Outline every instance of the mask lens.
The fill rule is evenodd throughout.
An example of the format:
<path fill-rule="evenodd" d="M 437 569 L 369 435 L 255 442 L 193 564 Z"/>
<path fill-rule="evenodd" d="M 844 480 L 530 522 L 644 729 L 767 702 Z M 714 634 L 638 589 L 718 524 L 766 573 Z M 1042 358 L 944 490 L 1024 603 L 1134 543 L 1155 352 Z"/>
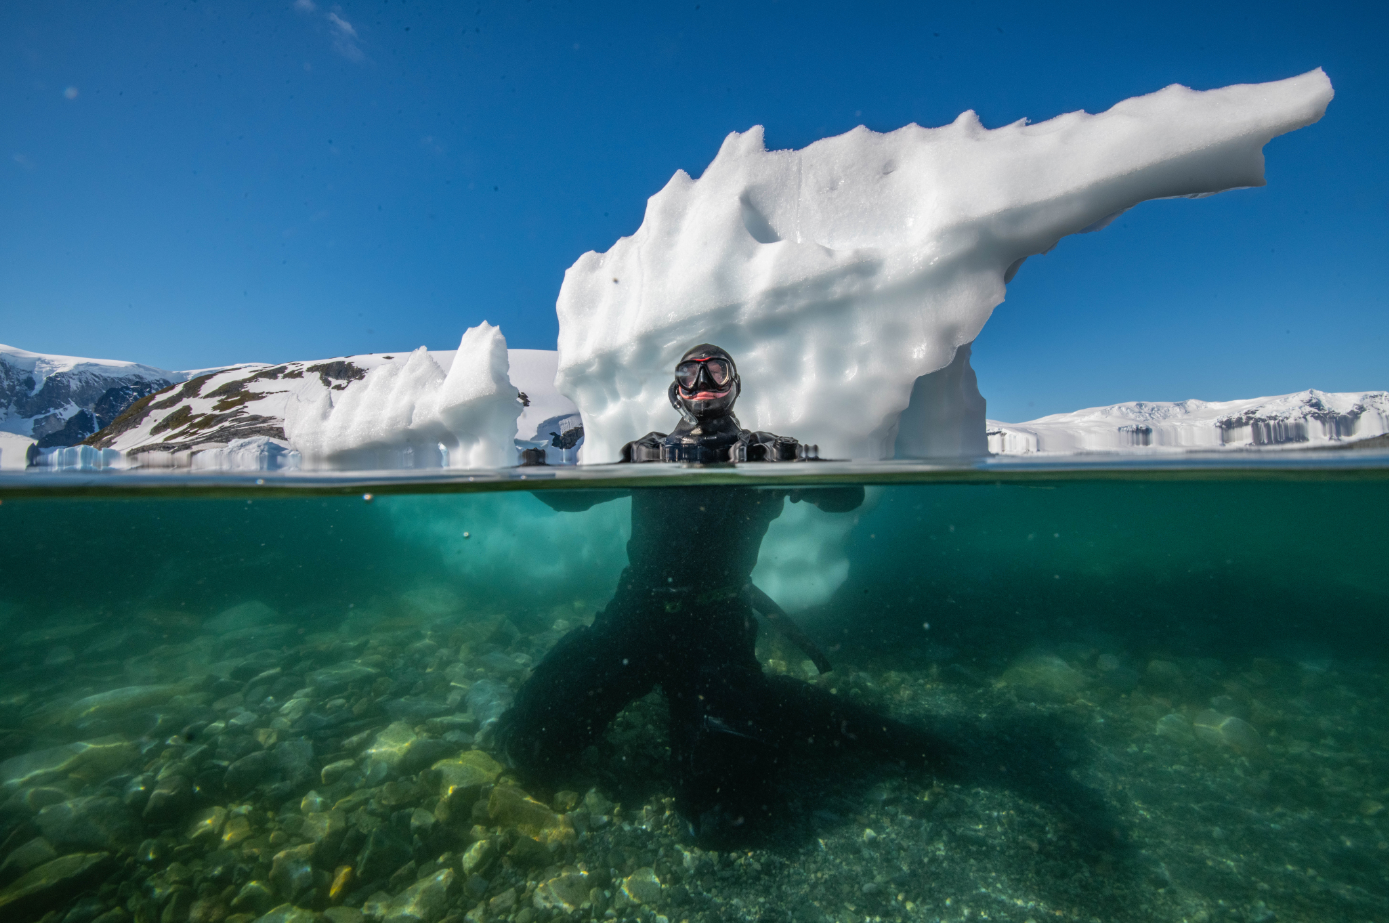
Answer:
<path fill-rule="evenodd" d="M 728 384 L 732 376 L 732 371 L 728 362 L 722 359 L 714 358 L 706 361 L 705 366 L 711 379 L 717 386 L 722 387 Z"/>
<path fill-rule="evenodd" d="M 693 388 L 698 378 L 700 364 L 693 361 L 680 363 L 676 368 L 675 373 L 676 379 L 680 386 L 688 390 Z"/>

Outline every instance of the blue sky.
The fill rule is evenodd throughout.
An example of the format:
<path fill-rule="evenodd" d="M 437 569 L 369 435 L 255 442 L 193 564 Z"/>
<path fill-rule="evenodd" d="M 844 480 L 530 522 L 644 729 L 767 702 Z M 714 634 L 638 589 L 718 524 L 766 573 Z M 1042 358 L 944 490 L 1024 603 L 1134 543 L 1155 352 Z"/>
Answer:
<path fill-rule="evenodd" d="M 1199 88 L 1278 79 L 1324 66 L 1338 94 L 1323 122 L 1270 143 L 1266 188 L 1139 206 L 1102 233 L 1067 239 L 1051 254 L 1029 260 L 974 346 L 975 363 L 992 418 L 1011 420 L 1122 400 L 1223 399 L 1295 391 L 1389 389 L 1389 323 L 1383 279 L 1389 260 L 1389 57 L 1381 47 L 1389 16 L 1386 4 L 1015 4 L 605 3 L 241 2 L 51 2 L 0 7 L 0 342 L 38 351 L 132 359 L 172 369 L 456 345 L 463 329 L 484 319 L 501 325 L 512 347 L 554 348 L 554 304 L 564 270 L 585 250 L 603 250 L 639 226 L 646 201 L 680 167 L 698 176 L 728 132 L 765 124 L 769 147 L 799 147 L 862 123 L 876 130 L 945 123 L 972 107 L 988 127 L 1109 105 L 1175 82 Z"/>

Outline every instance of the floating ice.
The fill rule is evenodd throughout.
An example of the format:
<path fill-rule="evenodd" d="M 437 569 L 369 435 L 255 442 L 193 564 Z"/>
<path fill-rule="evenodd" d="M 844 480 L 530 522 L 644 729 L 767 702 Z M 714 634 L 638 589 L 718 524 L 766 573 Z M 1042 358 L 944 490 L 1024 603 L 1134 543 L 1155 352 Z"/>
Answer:
<path fill-rule="evenodd" d="M 1389 433 L 1389 392 L 1332 393 L 1310 390 L 1288 395 L 1219 402 L 1192 400 L 1176 402 L 1130 402 L 1051 415 L 1021 424 L 989 422 L 988 437 L 990 452 L 1003 455 L 1066 454 L 1081 452 L 1150 452 L 1321 446 L 1352 443 Z"/>
<path fill-rule="evenodd" d="M 649 202 L 643 225 L 604 253 L 586 253 L 567 272 L 557 304 L 560 324 L 558 386 L 583 412 L 586 462 L 616 461 L 621 444 L 651 430 L 669 431 L 675 420 L 665 397 L 672 366 L 687 347 L 707 340 L 728 349 L 737 359 L 745 391 L 738 407 L 743 424 L 818 443 L 823 457 L 876 458 L 933 448 L 936 437 L 910 427 L 934 427 L 942 410 L 901 419 L 918 378 L 949 366 L 960 347 L 973 341 L 1025 258 L 1048 251 L 1065 235 L 1098 229 L 1146 198 L 1202 195 L 1264 183 L 1262 148 L 1271 138 L 1319 120 L 1333 93 L 1321 69 L 1282 81 L 1199 92 L 1178 86 L 1124 101 L 1098 116 L 1076 111 L 1033 126 L 1024 121 L 988 131 L 971 110 L 941 129 L 908 126 L 884 135 L 862 127 L 796 151 L 766 151 L 761 127 L 730 135 L 700 180 L 680 171 Z"/>
<path fill-rule="evenodd" d="M 517 389 L 509 382 L 507 347 L 499 328 L 485 323 L 466 330 L 447 375 L 422 346 L 407 356 L 394 358 L 367 372 L 360 385 L 340 391 L 325 390 L 309 401 L 290 401 L 285 408 L 284 431 L 291 444 L 306 458 L 318 463 L 357 468 L 463 468 L 514 466 L 516 422 L 522 410 Z"/>

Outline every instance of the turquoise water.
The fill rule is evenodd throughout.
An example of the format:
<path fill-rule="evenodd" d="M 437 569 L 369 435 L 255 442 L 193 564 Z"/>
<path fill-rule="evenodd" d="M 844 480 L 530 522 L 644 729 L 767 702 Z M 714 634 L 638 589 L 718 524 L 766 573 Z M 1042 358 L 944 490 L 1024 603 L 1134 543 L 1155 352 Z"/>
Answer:
<path fill-rule="evenodd" d="M 768 533 L 754 580 L 784 605 L 835 667 L 821 676 L 787 634 L 763 623 L 757 649 L 763 665 L 949 738 L 964 758 L 917 770 L 862 754 L 797 754 L 783 782 L 794 815 L 773 843 L 721 853 L 697 847 L 672 807 L 663 699 L 655 693 L 628 707 L 560 789 L 528 788 L 488 756 L 490 724 L 555 641 L 606 606 L 624 565 L 632 499 L 617 499 L 578 513 L 555 513 L 531 491 L 647 490 L 696 481 L 774 492 L 810 486 L 806 472 L 544 472 L 464 479 L 352 478 L 13 477 L 0 482 L 0 911 L 6 919 L 200 921 L 411 919 L 874 920 L 1384 920 L 1389 910 L 1389 722 L 1385 717 L 1389 467 L 1344 457 L 1235 467 L 1200 464 L 814 467 L 815 484 L 865 484 L 863 507 L 837 515 L 790 503 Z"/>

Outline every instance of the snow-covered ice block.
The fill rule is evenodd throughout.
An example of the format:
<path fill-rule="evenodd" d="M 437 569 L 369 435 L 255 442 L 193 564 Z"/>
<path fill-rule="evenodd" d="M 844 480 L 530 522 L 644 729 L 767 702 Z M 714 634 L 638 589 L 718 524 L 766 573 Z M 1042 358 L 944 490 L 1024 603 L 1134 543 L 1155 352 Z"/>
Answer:
<path fill-rule="evenodd" d="M 1308 447 L 1350 443 L 1389 433 L 1389 392 L 1334 393 L 1310 390 L 1287 395 L 1219 402 L 1192 400 L 1176 402 L 1130 402 L 1046 416 L 1026 423 L 1012 424 L 989 421 L 989 450 L 1000 455 L 1065 454 L 1092 452 L 1168 452 L 1285 447 Z"/>
<path fill-rule="evenodd" d="M 900 420 L 918 378 L 949 366 L 959 347 L 973 341 L 1026 256 L 1047 252 L 1065 235 L 1099 229 L 1136 203 L 1153 198 L 1201 195 L 1264 183 L 1262 149 L 1269 139 L 1319 120 L 1332 96 L 1331 83 L 1320 69 L 1287 80 L 1200 92 L 1177 86 L 1121 102 L 1103 114 L 1069 113 L 1038 124 L 1017 123 L 988 131 L 971 110 L 946 127 L 927 129 L 913 124 L 883 135 L 861 127 L 796 151 L 766 151 L 761 127 L 730 135 L 698 181 L 680 170 L 649 202 L 642 227 L 604 253 L 586 253 L 567 271 L 557 305 L 560 324 L 558 386 L 583 412 L 586 463 L 615 461 L 622 444 L 651 430 L 669 430 L 675 421 L 665 393 L 680 353 L 699 342 L 714 342 L 734 354 L 744 384 L 738 411 L 744 425 L 818 443 L 823 458 L 881 458 L 895 454 Z M 932 445 L 935 437 L 915 432 L 906 444 Z"/>
<path fill-rule="evenodd" d="M 339 391 L 325 390 L 310 399 L 288 402 L 283 427 L 290 443 L 312 464 L 361 468 L 473 468 L 514 466 L 516 425 L 522 409 L 518 390 L 509 382 L 507 345 L 499 328 L 486 323 L 467 329 L 446 374 L 423 347 L 371 369 L 358 386 Z"/>

